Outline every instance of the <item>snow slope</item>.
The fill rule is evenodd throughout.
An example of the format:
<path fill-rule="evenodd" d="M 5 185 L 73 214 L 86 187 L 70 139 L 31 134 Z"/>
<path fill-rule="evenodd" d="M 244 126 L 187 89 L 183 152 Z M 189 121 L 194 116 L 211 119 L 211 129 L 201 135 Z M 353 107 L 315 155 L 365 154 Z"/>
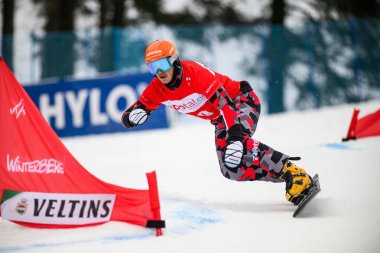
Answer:
<path fill-rule="evenodd" d="M 151 252 L 229 252 L 279 252 L 283 253 L 290 252 L 380 252 L 380 199 L 378 195 L 380 188 L 380 137 L 368 138 L 344 143 L 340 141 L 347 131 L 353 108 L 358 106 L 362 111 L 361 116 L 380 108 L 380 100 L 362 104 L 325 108 L 319 110 L 279 114 L 271 116 L 262 115 L 255 138 L 292 156 L 300 155 L 303 159 L 298 164 L 305 167 L 310 174 L 319 173 L 322 191 L 299 218 L 291 218 L 294 207 L 284 199 L 284 184 L 277 184 L 261 182 L 235 182 L 227 180 L 220 174 L 214 149 L 213 128 L 209 123 L 186 117 L 170 129 L 135 133 L 102 135 L 76 138 L 65 138 L 64 142 L 78 160 L 91 172 L 105 181 L 133 188 L 147 188 L 144 172 L 157 170 L 163 217 L 168 224 L 163 237 L 155 237 L 154 231 L 124 223 L 113 222 L 90 228 L 51 230 L 25 228 L 0 219 L 0 252 Z"/>

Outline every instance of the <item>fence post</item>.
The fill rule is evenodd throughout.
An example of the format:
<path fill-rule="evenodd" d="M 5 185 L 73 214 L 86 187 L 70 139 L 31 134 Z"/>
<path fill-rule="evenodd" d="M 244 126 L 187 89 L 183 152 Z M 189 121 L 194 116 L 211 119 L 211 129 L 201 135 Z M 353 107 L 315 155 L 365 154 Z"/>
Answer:
<path fill-rule="evenodd" d="M 355 79 L 357 90 L 357 97 L 359 101 L 364 101 L 366 96 L 365 97 L 364 88 L 360 80 L 360 60 L 358 51 L 358 47 L 357 42 L 358 44 L 357 37 L 357 20 L 351 17 L 349 20 L 350 28 L 350 34 L 352 45 L 352 49 L 354 54 L 353 63 L 353 67 Z"/>
<path fill-rule="evenodd" d="M 320 102 L 318 96 L 318 89 L 315 83 L 314 76 L 314 70 L 315 72 L 314 64 L 315 62 L 313 50 L 313 43 L 311 30 L 310 25 L 309 23 L 305 23 L 305 32 L 304 30 L 305 38 L 305 43 L 306 49 L 309 68 L 309 72 L 308 83 L 310 90 L 314 98 L 314 102 L 313 104 L 314 108 L 318 108 L 320 106 Z"/>
<path fill-rule="evenodd" d="M 265 35 L 265 31 L 262 31 L 265 29 L 261 26 L 260 25 L 259 30 L 263 30 L 258 33 L 259 34 L 261 49 L 261 53 L 262 63 L 264 66 L 264 74 L 267 85 L 267 87 L 265 93 L 266 99 L 267 97 L 268 113 L 272 110 L 270 108 L 272 103 L 271 99 L 270 90 L 270 84 L 271 78 L 268 67 L 268 56 L 266 44 L 266 37 L 264 37 L 269 35 Z"/>
<path fill-rule="evenodd" d="M 118 72 L 117 73 L 121 71 L 121 65 L 122 67 L 121 58 L 121 53 L 122 55 L 121 48 L 121 29 L 119 28 L 112 28 L 112 35 L 113 51 L 114 71 Z"/>
<path fill-rule="evenodd" d="M 215 30 L 214 25 L 210 23 L 206 27 L 206 42 L 209 53 L 210 51 L 210 56 L 207 63 L 208 66 L 213 69 L 217 69 L 217 61 L 215 55 L 215 46 L 214 46 L 216 39 Z"/>
<path fill-rule="evenodd" d="M 37 54 L 35 50 L 37 44 L 37 40 L 38 40 L 37 36 L 33 31 L 31 34 L 31 56 L 30 79 L 29 83 L 37 81 L 36 75 L 36 71 L 37 61 L 36 63 Z"/>
<path fill-rule="evenodd" d="M 84 40 L 83 44 L 84 48 L 85 66 L 87 73 L 90 73 L 91 67 L 91 53 L 93 50 L 91 35 L 91 28 L 86 28 L 84 32 Z"/>

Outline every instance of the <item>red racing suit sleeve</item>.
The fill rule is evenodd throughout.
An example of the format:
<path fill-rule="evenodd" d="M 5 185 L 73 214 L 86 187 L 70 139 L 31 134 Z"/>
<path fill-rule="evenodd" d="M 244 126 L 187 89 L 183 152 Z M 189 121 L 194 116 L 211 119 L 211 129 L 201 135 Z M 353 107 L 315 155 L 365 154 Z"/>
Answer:
<path fill-rule="evenodd" d="M 153 111 L 158 108 L 161 104 L 161 102 L 162 102 L 160 98 L 161 90 L 157 85 L 155 82 L 157 82 L 156 78 L 152 80 L 152 81 L 146 88 L 142 93 L 138 101 L 145 106 L 147 110 L 152 111 Z"/>

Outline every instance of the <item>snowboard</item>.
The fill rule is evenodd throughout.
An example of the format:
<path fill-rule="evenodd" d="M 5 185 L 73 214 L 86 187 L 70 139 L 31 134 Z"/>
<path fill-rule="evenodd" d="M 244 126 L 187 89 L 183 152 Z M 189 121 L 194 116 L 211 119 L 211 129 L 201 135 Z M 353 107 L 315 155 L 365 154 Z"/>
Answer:
<path fill-rule="evenodd" d="M 321 191 L 318 174 L 317 174 L 312 178 L 312 182 L 309 188 L 309 190 L 305 196 L 298 204 L 296 209 L 293 214 L 293 217 L 297 217 L 297 216 L 307 205 L 315 196 L 317 194 Z"/>

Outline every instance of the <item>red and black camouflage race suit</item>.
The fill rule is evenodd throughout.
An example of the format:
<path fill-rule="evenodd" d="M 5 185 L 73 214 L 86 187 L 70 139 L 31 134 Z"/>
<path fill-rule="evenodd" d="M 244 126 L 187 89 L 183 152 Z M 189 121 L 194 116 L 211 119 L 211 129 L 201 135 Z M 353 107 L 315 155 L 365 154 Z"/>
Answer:
<path fill-rule="evenodd" d="M 222 174 L 228 179 L 241 181 L 250 180 L 260 180 L 276 182 L 283 182 L 278 176 L 289 157 L 252 138 L 257 126 L 260 113 L 260 101 L 247 81 L 240 82 L 234 81 L 227 77 L 211 70 L 199 63 L 192 61 L 180 61 L 183 68 L 181 83 L 176 89 L 170 89 L 160 82 L 155 76 L 144 91 L 137 102 L 130 107 L 123 115 L 124 118 L 133 110 L 137 108 L 142 108 L 150 112 L 156 110 L 162 103 L 179 112 L 195 116 L 203 119 L 210 120 L 215 127 L 215 137 L 216 149 Z M 232 140 L 241 140 L 244 146 L 244 150 L 242 162 L 240 166 L 234 169 L 230 169 L 225 166 L 223 159 L 227 144 Z"/>

